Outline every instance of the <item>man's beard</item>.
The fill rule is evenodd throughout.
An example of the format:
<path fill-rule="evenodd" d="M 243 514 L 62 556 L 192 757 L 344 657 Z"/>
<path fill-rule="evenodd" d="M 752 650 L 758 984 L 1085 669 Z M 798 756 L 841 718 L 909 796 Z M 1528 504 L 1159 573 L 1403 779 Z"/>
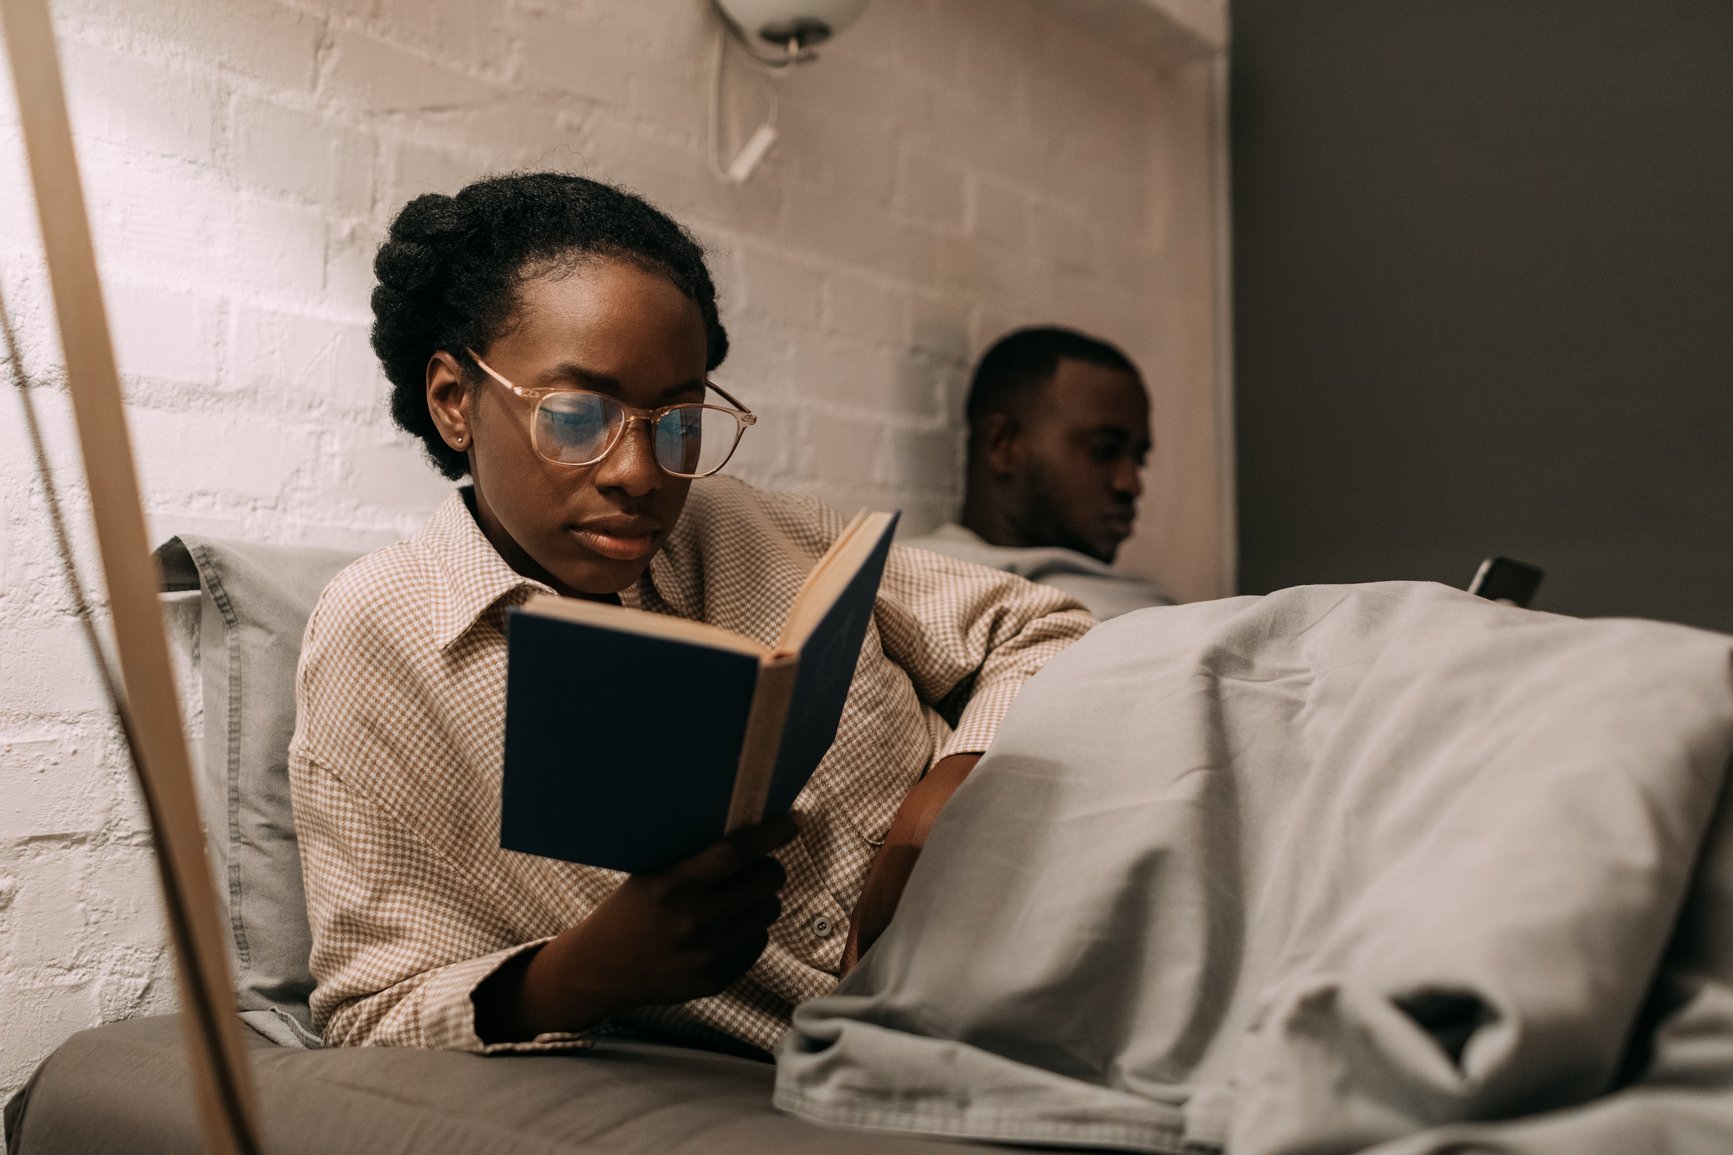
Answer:
<path fill-rule="evenodd" d="M 1013 523 L 1024 541 L 1045 546 L 1057 546 L 1073 550 L 1110 564 L 1117 550 L 1117 544 L 1109 546 L 1104 557 L 1098 543 L 1076 535 L 1068 527 L 1062 509 L 1054 500 L 1055 488 L 1051 483 L 1046 467 L 1039 462 L 1030 462 L 1022 480 L 1019 508 Z"/>

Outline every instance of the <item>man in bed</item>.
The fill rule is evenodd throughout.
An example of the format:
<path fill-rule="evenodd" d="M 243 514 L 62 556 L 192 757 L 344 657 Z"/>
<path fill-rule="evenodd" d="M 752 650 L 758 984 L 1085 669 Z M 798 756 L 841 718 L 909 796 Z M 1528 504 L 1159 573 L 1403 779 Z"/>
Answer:
<path fill-rule="evenodd" d="M 999 339 L 976 367 L 966 405 L 969 434 L 964 503 L 960 520 L 905 544 L 1010 572 L 1069 592 L 1101 620 L 1148 606 L 1171 605 L 1174 600 L 1153 583 L 1110 567 L 1120 545 L 1131 534 L 1142 485 L 1139 473 L 1151 448 L 1148 396 L 1137 369 L 1121 351 L 1105 342 L 1062 327 L 1021 328 Z"/>

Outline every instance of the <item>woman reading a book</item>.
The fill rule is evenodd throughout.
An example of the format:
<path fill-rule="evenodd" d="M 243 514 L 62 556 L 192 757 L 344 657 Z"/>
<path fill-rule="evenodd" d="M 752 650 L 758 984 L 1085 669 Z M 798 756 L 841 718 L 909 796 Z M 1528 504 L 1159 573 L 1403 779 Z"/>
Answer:
<path fill-rule="evenodd" d="M 764 491 L 718 475 L 752 418 L 709 377 L 729 348 L 701 250 L 677 224 L 636 196 L 574 175 L 536 173 L 481 180 L 454 196 L 422 195 L 402 209 L 376 259 L 373 343 L 393 386 L 392 413 L 448 479 L 469 479 L 413 538 L 357 561 L 327 589 L 305 636 L 290 770 L 313 934 L 314 1014 L 328 1042 L 490 1050 L 583 1045 L 583 1033 L 604 1023 L 771 1048 L 797 1002 L 824 993 L 887 918 L 934 816 L 986 746 L 1020 685 L 1091 623 L 1062 593 L 932 555 L 892 550 L 835 743 L 789 815 L 769 818 L 661 872 L 629 876 L 498 848 L 506 653 L 503 612 L 540 591 L 710 622 L 769 643 L 807 573 L 843 527 L 843 518 L 814 499 Z M 674 728 L 694 687 L 670 684 L 653 669 L 619 669 Z M 572 760 L 582 761 L 586 729 L 615 724 L 570 703 Z M 655 728 L 641 737 L 653 757 Z"/>

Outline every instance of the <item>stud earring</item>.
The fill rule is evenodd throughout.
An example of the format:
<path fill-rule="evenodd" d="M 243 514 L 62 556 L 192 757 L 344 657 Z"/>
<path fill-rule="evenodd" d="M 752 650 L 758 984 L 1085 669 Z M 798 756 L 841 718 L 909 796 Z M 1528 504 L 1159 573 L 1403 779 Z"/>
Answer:
<path fill-rule="evenodd" d="M 454 437 L 453 444 L 453 448 L 462 448 L 466 439 L 464 435 L 460 434 Z"/>

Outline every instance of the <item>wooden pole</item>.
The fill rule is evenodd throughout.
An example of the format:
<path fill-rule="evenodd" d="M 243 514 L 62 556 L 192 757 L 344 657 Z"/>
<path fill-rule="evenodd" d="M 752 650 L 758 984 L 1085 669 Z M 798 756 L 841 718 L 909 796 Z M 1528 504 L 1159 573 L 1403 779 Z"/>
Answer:
<path fill-rule="evenodd" d="M 222 917 L 205 852 L 188 750 L 157 594 L 159 583 L 149 549 L 135 469 L 67 112 L 52 26 L 45 0 L 0 0 L 59 327 L 110 606 L 124 694 L 122 717 L 155 840 L 207 1150 L 214 1153 L 250 1155 L 260 1150 L 253 1093 L 228 967 Z"/>

